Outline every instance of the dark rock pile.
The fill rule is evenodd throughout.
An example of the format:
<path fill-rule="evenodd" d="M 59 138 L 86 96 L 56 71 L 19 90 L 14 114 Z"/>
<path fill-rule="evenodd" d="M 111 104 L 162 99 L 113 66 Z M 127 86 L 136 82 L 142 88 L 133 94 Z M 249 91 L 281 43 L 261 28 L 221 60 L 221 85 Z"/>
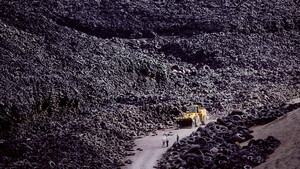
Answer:
<path fill-rule="evenodd" d="M 159 168 L 203 168 L 207 169 L 216 168 L 222 168 L 226 169 L 237 168 L 243 168 L 248 169 L 263 163 L 274 150 L 280 145 L 280 141 L 272 136 L 270 136 L 264 140 L 260 139 L 256 140 L 250 140 L 247 146 L 240 147 L 240 143 L 253 138 L 251 134 L 252 131 L 248 128 L 254 125 L 260 125 L 268 123 L 289 112 L 300 107 L 300 103 L 296 104 L 286 105 L 278 108 L 274 107 L 261 107 L 257 109 L 252 109 L 248 111 L 232 111 L 228 116 L 217 119 L 217 121 L 208 123 L 204 128 L 199 127 L 197 131 L 175 143 L 163 156 L 163 158 L 158 162 Z"/>
<path fill-rule="evenodd" d="M 153 0 L 123 0 L 117 1 L 101 0 L 91 0 L 87 2 L 62 0 L 31 1 L 13 0 L 0 0 L 0 168 L 15 167 L 36 167 L 40 168 L 61 167 L 81 168 L 85 167 L 106 168 L 116 168 L 124 164 L 122 160 L 134 146 L 133 139 L 153 131 L 170 126 L 174 117 L 184 111 L 187 105 L 202 103 L 213 117 L 224 115 L 228 110 L 270 105 L 278 105 L 291 99 L 299 97 L 299 38 L 299 4 L 292 0 L 276 1 L 242 1 L 214 0 L 210 1 L 174 0 L 157 1 Z"/>

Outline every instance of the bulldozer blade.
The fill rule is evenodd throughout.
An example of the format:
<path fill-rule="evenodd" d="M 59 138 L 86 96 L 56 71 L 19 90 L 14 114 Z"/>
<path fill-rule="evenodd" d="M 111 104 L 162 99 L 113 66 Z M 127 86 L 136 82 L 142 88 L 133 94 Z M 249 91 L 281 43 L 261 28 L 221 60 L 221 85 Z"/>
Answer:
<path fill-rule="evenodd" d="M 179 127 L 191 127 L 193 123 L 193 120 L 189 118 L 190 119 L 178 119 L 177 122 L 178 126 L 179 124 Z"/>

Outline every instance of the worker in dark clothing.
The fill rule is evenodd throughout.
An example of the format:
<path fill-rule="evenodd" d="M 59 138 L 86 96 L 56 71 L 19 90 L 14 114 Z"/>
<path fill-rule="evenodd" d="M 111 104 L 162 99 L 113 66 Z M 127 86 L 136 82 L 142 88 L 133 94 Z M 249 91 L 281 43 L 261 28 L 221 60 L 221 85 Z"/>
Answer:
<path fill-rule="evenodd" d="M 166 147 L 168 147 L 169 141 L 168 137 L 166 135 Z"/>

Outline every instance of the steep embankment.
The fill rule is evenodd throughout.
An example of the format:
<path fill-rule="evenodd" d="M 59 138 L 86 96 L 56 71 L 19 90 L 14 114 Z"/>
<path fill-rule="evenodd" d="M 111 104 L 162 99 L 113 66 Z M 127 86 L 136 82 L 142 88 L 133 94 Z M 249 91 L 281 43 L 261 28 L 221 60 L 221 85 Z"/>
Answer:
<path fill-rule="evenodd" d="M 281 144 L 274 152 L 274 153 L 270 155 L 269 159 L 266 160 L 266 162 L 256 167 L 258 169 L 269 169 L 291 168 L 295 168 L 295 169 L 299 167 L 300 143 L 299 132 L 300 134 L 300 109 L 297 109 L 278 119 L 268 124 L 261 126 L 252 127 L 254 139 L 264 139 L 271 135 L 279 139 Z M 300 103 L 300 98 L 294 101 Z"/>
<path fill-rule="evenodd" d="M 254 132 L 253 135 L 255 139 L 265 139 L 268 135 L 272 135 L 280 140 L 281 144 L 278 149 L 276 149 L 274 153 L 270 155 L 269 159 L 265 160 L 267 161 L 256 167 L 258 169 L 271 169 L 292 168 L 296 169 L 299 168 L 300 148 L 300 140 L 299 136 L 300 130 L 300 109 L 297 109 L 281 119 L 279 119 L 270 124 L 265 126 L 261 126 L 253 128 Z"/>
<path fill-rule="evenodd" d="M 245 1 L 239 4 L 225 1 L 179 1 L 175 0 L 159 1 L 124 1 L 112 2 L 107 0 L 86 2 L 61 0 L 57 1 L 50 0 L 42 1 L 0 0 L 0 139 L 0 167 L 65 167 L 78 168 L 82 167 L 113 168 L 122 165 L 121 160 L 133 145 L 132 138 L 162 128 L 173 120 L 172 117 L 182 112 L 187 104 L 202 103 L 215 117 L 232 108 L 244 108 L 261 105 L 278 104 L 295 97 L 299 97 L 299 16 L 299 7 L 293 0 L 263 2 L 259 1 Z"/>

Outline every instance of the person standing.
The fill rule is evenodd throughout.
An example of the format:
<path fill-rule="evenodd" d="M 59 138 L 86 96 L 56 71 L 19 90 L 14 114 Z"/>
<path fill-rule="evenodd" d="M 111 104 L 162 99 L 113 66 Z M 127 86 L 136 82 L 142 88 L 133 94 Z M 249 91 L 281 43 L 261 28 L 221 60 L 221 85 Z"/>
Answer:
<path fill-rule="evenodd" d="M 166 135 L 166 147 L 168 147 L 169 141 L 168 137 Z"/>
<path fill-rule="evenodd" d="M 166 135 L 164 133 L 162 140 L 162 147 L 165 147 L 166 141 Z"/>
<path fill-rule="evenodd" d="M 179 135 L 177 133 L 177 142 L 179 142 Z"/>

